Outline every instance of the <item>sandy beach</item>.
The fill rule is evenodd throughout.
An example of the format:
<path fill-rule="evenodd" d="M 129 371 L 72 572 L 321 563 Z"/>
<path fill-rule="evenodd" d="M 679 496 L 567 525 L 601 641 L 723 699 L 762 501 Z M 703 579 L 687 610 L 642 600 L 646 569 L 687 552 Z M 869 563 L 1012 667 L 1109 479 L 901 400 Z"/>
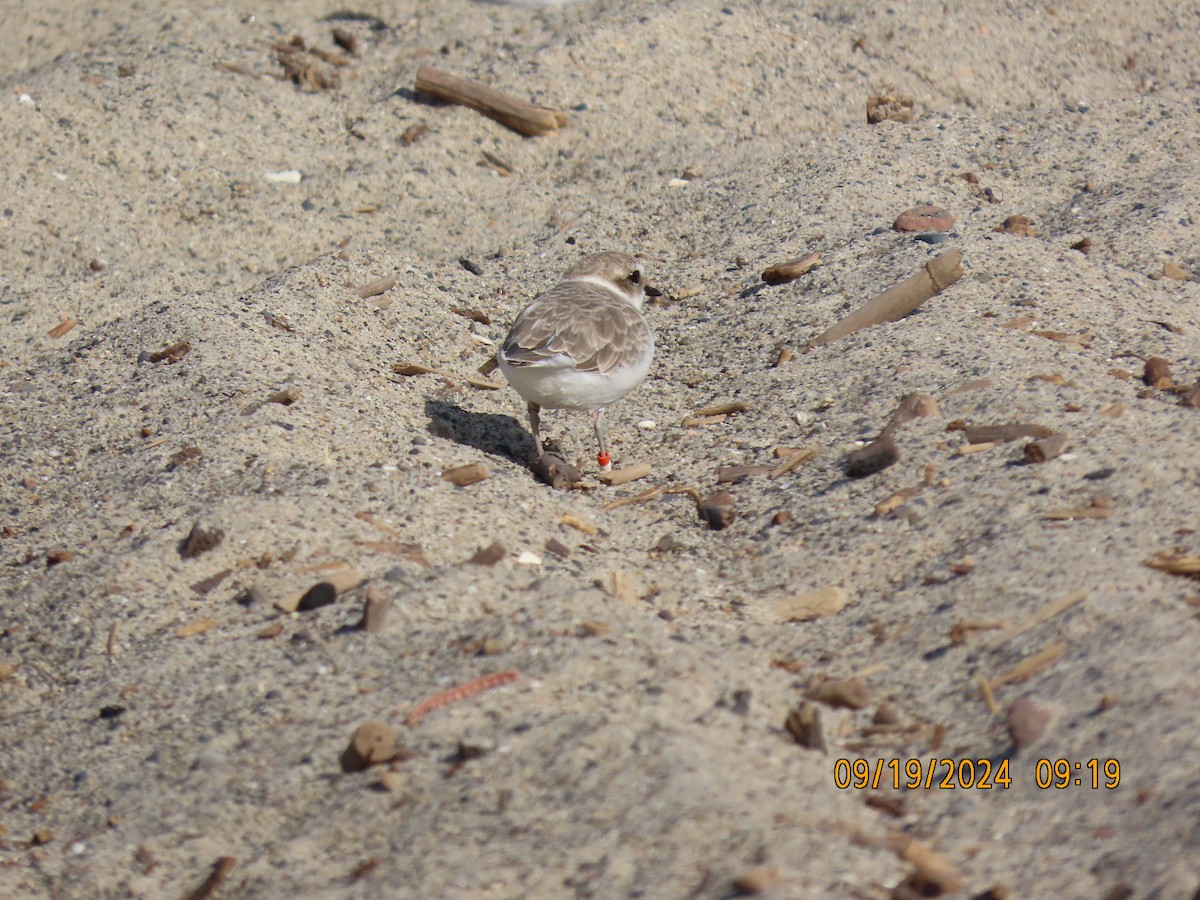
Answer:
<path fill-rule="evenodd" d="M 600 0 L 537 8 L 468 2 L 221 4 L 5 4 L 0 64 L 0 896 L 62 898 L 1088 898 L 1200 897 L 1200 480 L 1194 459 L 1200 432 L 1200 6 L 1181 2 L 897 4 Z M 547 410 L 541 427 L 583 479 L 553 488 L 533 475 L 525 402 L 485 365 L 522 307 L 588 252 L 634 253 L 661 294 L 645 307 L 657 344 L 649 378 L 605 415 L 618 484 L 600 480 L 588 416 Z M 536 138 L 414 88 L 423 65 L 563 114 L 559 130 Z M 961 272 L 905 316 L 811 347 L 833 323 L 946 254 L 961 254 Z M 895 425 L 862 472 L 852 464 L 914 394 L 921 413 Z M 814 253 L 820 261 L 785 284 L 766 284 L 764 270 Z M 942 211 L 910 231 L 897 218 L 920 205 Z M 884 121 L 867 123 L 871 98 L 884 98 Z"/>

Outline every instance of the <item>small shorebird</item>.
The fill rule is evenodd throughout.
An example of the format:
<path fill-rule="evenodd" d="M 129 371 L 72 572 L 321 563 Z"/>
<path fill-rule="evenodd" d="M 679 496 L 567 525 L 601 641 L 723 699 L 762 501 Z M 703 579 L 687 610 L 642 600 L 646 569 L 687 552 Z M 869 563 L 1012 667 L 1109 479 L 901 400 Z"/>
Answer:
<path fill-rule="evenodd" d="M 631 256 L 616 251 L 589 255 L 570 268 L 553 288 L 534 299 L 518 316 L 497 355 L 497 364 L 512 387 L 527 401 L 532 434 L 540 457 L 545 453 L 540 434 L 540 410 L 546 408 L 592 411 L 599 450 L 597 461 L 602 471 L 612 468 L 602 421 L 605 408 L 634 390 L 645 378 L 650 368 L 654 349 L 653 335 L 641 312 L 647 291 L 641 264 Z"/>

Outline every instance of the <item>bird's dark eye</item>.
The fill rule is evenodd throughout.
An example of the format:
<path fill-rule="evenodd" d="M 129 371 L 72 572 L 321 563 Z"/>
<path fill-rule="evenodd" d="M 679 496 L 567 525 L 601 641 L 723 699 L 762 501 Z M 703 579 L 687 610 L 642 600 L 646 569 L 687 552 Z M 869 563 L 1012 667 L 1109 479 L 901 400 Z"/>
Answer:
<path fill-rule="evenodd" d="M 630 273 L 628 277 L 630 282 L 634 284 L 639 284 L 641 281 L 641 272 L 635 269 Z"/>

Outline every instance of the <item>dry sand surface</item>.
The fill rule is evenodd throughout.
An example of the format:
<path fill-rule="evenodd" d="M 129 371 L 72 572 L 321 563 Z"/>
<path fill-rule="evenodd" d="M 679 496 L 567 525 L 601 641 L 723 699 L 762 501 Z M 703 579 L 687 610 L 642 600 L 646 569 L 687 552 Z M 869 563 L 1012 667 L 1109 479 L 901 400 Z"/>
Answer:
<path fill-rule="evenodd" d="M 755 893 L 777 897 L 1192 898 L 1200 888 L 1200 624 L 1197 449 L 1200 305 L 1200 11 L 1194 2 L 606 1 L 533 9 L 465 2 L 206 4 L 3 2 L 0 69 L 0 896 L 9 897 L 716 898 Z M 586 251 L 634 251 L 665 296 L 646 308 L 658 345 L 651 377 L 607 415 L 616 468 L 648 464 L 649 476 L 620 486 L 599 483 L 587 416 L 549 411 L 543 429 L 585 473 L 582 486 L 556 491 L 531 475 L 524 405 L 513 391 L 471 385 L 520 307 Z M 566 128 L 537 139 L 413 91 L 418 66 L 431 65 L 568 113 Z M 846 313 L 947 250 L 962 251 L 964 276 L 907 316 L 805 353 L 809 341 Z M 893 434 L 899 461 L 874 475 L 847 478 L 843 464 L 914 391 L 937 403 Z M 1026 437 L 963 453 L 968 427 L 1031 422 L 1068 439 L 1064 453 L 1026 463 Z M 343 772 L 343 751 L 366 721 L 380 720 L 396 739 L 365 772 Z M 865 102 L 887 84 L 915 100 L 915 119 L 867 125 Z M 901 211 L 927 202 L 954 215 L 950 231 L 918 236 L 891 228 Z M 653 489 L 728 490 L 736 517 L 724 530 L 705 526 L 689 493 Z M 822 265 L 786 285 L 764 285 L 763 268 L 816 251 Z M 492 674 L 499 683 L 412 718 L 419 702 Z M 837 760 L 866 760 L 877 785 L 839 785 Z M 382 630 L 357 628 L 367 597 L 390 607 Z M 815 458 L 780 474 L 781 448 L 814 448 Z M 482 464 L 486 479 L 458 487 L 443 471 Z M 1166 359 L 1174 382 L 1142 380 L 1148 357 Z M 328 579 L 341 586 L 307 593 L 308 612 L 275 607 Z M 969 788 L 988 766 L 1010 784 Z M 354 291 L 380 278 L 395 284 L 372 298 Z M 735 483 L 717 484 L 727 466 L 751 466 Z M 1146 565 L 1168 552 L 1180 575 Z"/>

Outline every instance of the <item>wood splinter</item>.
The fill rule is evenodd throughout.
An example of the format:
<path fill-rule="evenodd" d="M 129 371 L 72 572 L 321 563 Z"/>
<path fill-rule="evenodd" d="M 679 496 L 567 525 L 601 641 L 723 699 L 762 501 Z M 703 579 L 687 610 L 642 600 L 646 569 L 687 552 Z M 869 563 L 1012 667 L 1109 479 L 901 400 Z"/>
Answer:
<path fill-rule="evenodd" d="M 473 387 L 488 390 L 499 390 L 502 385 L 483 379 L 475 378 L 468 376 L 463 376 L 441 369 L 427 366 L 417 363 L 393 363 L 390 368 L 394 373 L 407 377 L 425 374 L 434 374 L 450 380 L 461 380 Z"/>
<path fill-rule="evenodd" d="M 802 465 L 815 458 L 821 453 L 818 447 L 806 447 L 785 456 L 783 462 L 770 470 L 769 475 L 770 479 L 778 479 L 798 468 Z"/>
<path fill-rule="evenodd" d="M 469 107 L 525 136 L 541 136 L 552 135 L 568 124 L 568 117 L 563 112 L 531 104 L 482 84 L 455 76 L 429 66 L 420 66 L 415 81 L 415 90 L 452 103 Z"/>
<path fill-rule="evenodd" d="M 1006 684 L 1023 682 L 1051 665 L 1064 655 L 1068 646 L 1066 642 L 1060 642 L 1050 645 L 1018 663 L 1007 671 L 989 681 L 988 686 L 992 691 Z"/>
<path fill-rule="evenodd" d="M 393 276 L 387 276 L 370 282 L 353 289 L 351 292 L 360 298 L 365 299 L 381 295 L 394 288 L 398 280 Z"/>
<path fill-rule="evenodd" d="M 1053 619 L 1069 610 L 1082 601 L 1088 596 L 1088 591 L 1081 589 L 1069 594 L 1049 605 L 1037 611 L 1024 621 L 998 635 L 992 642 L 990 646 L 996 648 L 1021 635 Z"/>
<path fill-rule="evenodd" d="M 63 337 L 79 324 L 78 320 L 71 318 L 64 318 L 48 332 L 48 336 L 55 338 Z"/>
<path fill-rule="evenodd" d="M 646 463 L 637 463 L 606 473 L 602 473 L 598 476 L 600 481 L 610 486 L 618 486 L 647 477 L 652 474 L 652 467 Z"/>

